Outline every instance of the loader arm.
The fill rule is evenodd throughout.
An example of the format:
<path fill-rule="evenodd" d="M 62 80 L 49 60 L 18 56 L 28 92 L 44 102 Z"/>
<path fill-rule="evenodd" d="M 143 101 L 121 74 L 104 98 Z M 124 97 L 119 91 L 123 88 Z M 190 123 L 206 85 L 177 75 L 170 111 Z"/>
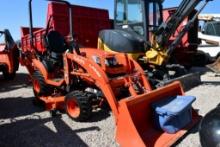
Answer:
<path fill-rule="evenodd" d="M 162 23 L 155 32 L 156 40 L 159 45 L 162 46 L 166 45 L 169 39 L 174 32 L 175 34 L 175 32 L 178 27 L 183 21 L 186 17 L 187 16 L 192 12 L 199 3 L 202 0 L 183 0 L 180 5 L 177 9 L 175 13 L 169 18 L 167 22 Z"/>
<path fill-rule="evenodd" d="M 183 37 L 189 30 L 193 24 L 199 14 L 204 8 L 208 3 L 208 2 L 212 0 L 205 0 L 204 4 L 201 7 L 194 16 L 185 26 L 181 31 L 173 42 L 169 45 L 167 45 L 171 36 L 174 34 L 179 26 L 188 15 L 192 13 L 192 12 L 202 0 L 183 0 L 180 5 L 177 9 L 175 13 L 167 20 L 167 22 L 162 23 L 154 32 L 153 38 L 151 42 L 152 46 L 150 50 L 146 52 L 146 60 L 150 63 L 154 64 L 155 65 L 164 65 L 171 55 L 173 51 L 177 46 Z"/>

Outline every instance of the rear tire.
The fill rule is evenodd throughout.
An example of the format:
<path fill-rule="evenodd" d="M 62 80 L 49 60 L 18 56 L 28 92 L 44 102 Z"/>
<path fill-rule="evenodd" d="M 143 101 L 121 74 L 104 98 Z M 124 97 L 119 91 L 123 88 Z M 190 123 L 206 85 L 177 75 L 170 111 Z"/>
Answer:
<path fill-rule="evenodd" d="M 42 105 L 43 101 L 39 99 L 39 97 L 45 95 L 45 96 L 50 94 L 50 87 L 46 84 L 43 76 L 39 71 L 35 71 L 33 74 L 33 92 L 35 97 L 34 102 L 35 105 Z"/>
<path fill-rule="evenodd" d="M 70 118 L 76 121 L 86 121 L 91 117 L 92 111 L 91 97 L 85 92 L 81 91 L 74 91 L 66 95 L 65 100 L 65 106 L 66 112 Z"/>

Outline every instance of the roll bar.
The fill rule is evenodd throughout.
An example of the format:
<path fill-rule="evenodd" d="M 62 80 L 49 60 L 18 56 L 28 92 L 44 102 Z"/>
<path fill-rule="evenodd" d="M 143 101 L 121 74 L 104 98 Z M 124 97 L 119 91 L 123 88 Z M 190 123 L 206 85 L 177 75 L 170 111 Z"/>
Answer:
<path fill-rule="evenodd" d="M 72 16 L 72 12 L 71 5 L 68 1 L 62 0 L 45 0 L 48 1 L 60 3 L 66 4 L 68 6 L 69 12 L 69 34 L 73 39 L 73 29 Z M 29 33 L 31 38 L 30 39 L 30 44 L 32 48 L 33 46 L 33 36 L 34 38 L 33 33 L 33 23 L 32 8 L 32 0 L 29 0 L 29 25 L 30 25 L 29 29 Z"/>

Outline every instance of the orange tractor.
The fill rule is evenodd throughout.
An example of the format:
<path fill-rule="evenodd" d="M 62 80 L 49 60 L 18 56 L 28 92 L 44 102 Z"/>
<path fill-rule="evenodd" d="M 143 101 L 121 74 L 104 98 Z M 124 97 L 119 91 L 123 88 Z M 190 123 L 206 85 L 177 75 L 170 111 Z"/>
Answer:
<path fill-rule="evenodd" d="M 4 43 L 0 43 L 0 71 L 4 72 L 3 73 L 3 75 L 6 80 L 10 80 L 14 79 L 17 69 L 18 71 L 19 65 L 19 52 L 18 48 L 11 35 L 9 31 L 10 30 L 5 29 L 4 31 L 0 31 L 0 37 L 3 37 Z"/>
<path fill-rule="evenodd" d="M 103 104 L 108 103 L 112 111 L 115 118 L 116 130 L 116 141 L 122 146 L 170 146 L 200 119 L 198 115 L 193 109 L 192 114 L 192 120 L 179 130 L 171 134 L 160 130 L 154 126 L 153 111 L 151 107 L 153 103 L 179 95 L 183 97 L 184 93 L 179 82 L 174 83 L 159 89 L 152 91 L 144 72 L 137 62 L 123 53 L 112 53 L 100 50 L 89 48 L 79 48 L 73 36 L 72 21 L 72 7 L 67 1 L 58 1 L 52 0 L 52 4 L 68 5 L 67 15 L 69 16 L 69 32 L 68 36 L 64 36 L 54 29 L 49 21 L 45 29 L 34 31 L 32 20 L 32 0 L 29 1 L 30 23 L 29 34 L 22 36 L 21 41 L 22 48 L 21 59 L 22 65 L 26 66 L 32 79 L 34 93 L 37 101 L 42 101 L 45 105 L 47 110 L 53 111 L 58 110 L 65 110 L 69 117 L 77 121 L 85 121 L 89 119 L 94 109 L 102 107 Z M 43 51 L 36 47 L 43 44 L 46 49 Z"/>

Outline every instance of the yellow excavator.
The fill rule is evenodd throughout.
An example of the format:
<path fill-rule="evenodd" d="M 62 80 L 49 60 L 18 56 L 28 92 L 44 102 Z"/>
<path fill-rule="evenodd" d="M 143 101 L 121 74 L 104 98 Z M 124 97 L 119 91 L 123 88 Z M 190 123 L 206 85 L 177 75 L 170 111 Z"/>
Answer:
<path fill-rule="evenodd" d="M 170 16 L 166 22 L 163 22 L 163 0 L 115 0 L 114 25 L 114 29 L 102 30 L 99 35 L 98 44 L 98 48 L 108 51 L 115 52 L 119 52 L 129 54 L 129 56 L 137 60 L 147 72 L 149 77 L 153 77 L 162 80 L 169 79 L 169 75 L 168 68 L 172 68 L 172 64 L 169 65 L 170 59 L 172 56 L 175 49 L 179 44 L 184 36 L 190 29 L 193 25 L 199 14 L 204 8 L 210 0 L 205 0 L 201 6 L 181 30 L 172 42 L 169 40 L 183 21 L 192 13 L 202 0 L 183 0 L 177 8 L 175 12 Z M 185 69 L 181 65 L 177 65 L 176 71 L 179 71 L 179 74 L 185 74 Z"/>

